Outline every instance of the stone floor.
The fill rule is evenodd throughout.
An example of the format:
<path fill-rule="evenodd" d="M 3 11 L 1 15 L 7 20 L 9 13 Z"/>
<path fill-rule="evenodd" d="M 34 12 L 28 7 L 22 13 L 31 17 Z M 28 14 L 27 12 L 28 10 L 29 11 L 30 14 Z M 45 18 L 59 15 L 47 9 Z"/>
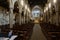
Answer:
<path fill-rule="evenodd" d="M 30 40 L 47 40 L 44 35 L 39 24 L 35 24 L 34 26 L 32 35 Z"/>

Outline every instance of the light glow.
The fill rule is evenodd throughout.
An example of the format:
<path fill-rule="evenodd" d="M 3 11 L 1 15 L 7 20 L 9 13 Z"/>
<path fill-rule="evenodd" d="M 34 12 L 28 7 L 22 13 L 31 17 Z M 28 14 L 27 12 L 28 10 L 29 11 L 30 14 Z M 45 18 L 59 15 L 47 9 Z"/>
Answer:
<path fill-rule="evenodd" d="M 10 12 L 5 12 L 8 14 Z"/>
<path fill-rule="evenodd" d="M 58 0 L 53 0 L 53 3 L 56 3 L 57 1 Z"/>
<path fill-rule="evenodd" d="M 49 3 L 49 8 L 51 8 L 51 3 Z"/>
<path fill-rule="evenodd" d="M 23 7 L 24 3 L 24 2 L 25 1 L 21 0 L 21 4 Z"/>
<path fill-rule="evenodd" d="M 48 9 L 48 7 L 46 7 L 46 12 Z"/>
<path fill-rule="evenodd" d="M 39 21 L 37 19 L 33 22 L 35 23 L 39 23 Z"/>
<path fill-rule="evenodd" d="M 44 10 L 44 14 L 46 11 L 47 10 Z"/>
<path fill-rule="evenodd" d="M 25 5 L 25 9 L 27 9 L 27 5 Z"/>
<path fill-rule="evenodd" d="M 47 6 L 46 9 L 44 11 L 45 13 L 48 9 L 48 8 Z"/>
<path fill-rule="evenodd" d="M 19 8 L 18 6 L 17 8 Z"/>
<path fill-rule="evenodd" d="M 30 12 L 30 9 L 28 7 L 28 12 Z"/>
<path fill-rule="evenodd" d="M 40 20 L 42 21 L 43 20 L 42 16 Z"/>

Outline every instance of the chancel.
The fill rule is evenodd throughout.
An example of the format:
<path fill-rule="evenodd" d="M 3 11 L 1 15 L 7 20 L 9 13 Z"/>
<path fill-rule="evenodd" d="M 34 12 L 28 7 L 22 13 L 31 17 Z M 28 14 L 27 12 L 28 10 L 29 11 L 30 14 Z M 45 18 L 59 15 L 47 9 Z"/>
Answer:
<path fill-rule="evenodd" d="M 0 0 L 0 40 L 60 40 L 60 0 Z"/>

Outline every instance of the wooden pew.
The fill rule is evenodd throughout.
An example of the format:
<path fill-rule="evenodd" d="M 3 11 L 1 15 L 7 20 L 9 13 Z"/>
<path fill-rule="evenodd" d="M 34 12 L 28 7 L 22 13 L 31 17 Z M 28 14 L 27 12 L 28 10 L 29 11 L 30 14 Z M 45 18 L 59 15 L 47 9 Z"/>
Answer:
<path fill-rule="evenodd" d="M 19 36 L 15 39 L 18 40 L 28 40 L 30 37 L 31 36 L 34 24 L 32 23 L 29 23 L 21 25 L 17 24 L 15 24 L 14 23 L 13 28 L 10 29 L 9 26 L 10 25 L 4 25 L 0 28 L 3 29 L 1 31 L 3 32 L 0 32 L 6 35 L 9 35 L 7 34 L 11 31 L 10 30 L 13 30 L 13 35 L 17 35 Z M 4 27 L 3 28 L 3 26 L 4 26 Z"/>
<path fill-rule="evenodd" d="M 47 38 L 47 40 L 60 40 L 60 26 L 57 26 L 53 24 L 45 23 L 40 23 L 40 25 L 44 34 Z M 58 37 L 58 35 L 59 35 L 59 36 Z M 54 36 L 55 36 L 55 37 L 54 38 Z"/>
<path fill-rule="evenodd" d="M 25 39 L 23 40 L 28 40 L 33 28 L 33 25 L 29 24 L 24 24 L 22 25 L 18 28 L 12 30 L 17 30 L 15 31 L 19 30 L 18 33 L 19 36 L 20 34 L 21 40 Z M 30 27 L 31 27 L 31 28 L 30 29 Z"/>
<path fill-rule="evenodd" d="M 49 38 L 47 39 L 52 40 L 60 40 L 60 32 L 48 32 Z"/>

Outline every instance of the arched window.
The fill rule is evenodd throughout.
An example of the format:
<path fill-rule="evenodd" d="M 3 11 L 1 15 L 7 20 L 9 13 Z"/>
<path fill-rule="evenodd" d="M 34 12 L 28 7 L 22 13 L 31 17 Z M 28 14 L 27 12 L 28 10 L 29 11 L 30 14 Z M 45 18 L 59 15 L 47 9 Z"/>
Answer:
<path fill-rule="evenodd" d="M 32 17 L 33 19 L 38 18 L 40 17 L 41 11 L 39 6 L 35 6 L 32 10 Z"/>

